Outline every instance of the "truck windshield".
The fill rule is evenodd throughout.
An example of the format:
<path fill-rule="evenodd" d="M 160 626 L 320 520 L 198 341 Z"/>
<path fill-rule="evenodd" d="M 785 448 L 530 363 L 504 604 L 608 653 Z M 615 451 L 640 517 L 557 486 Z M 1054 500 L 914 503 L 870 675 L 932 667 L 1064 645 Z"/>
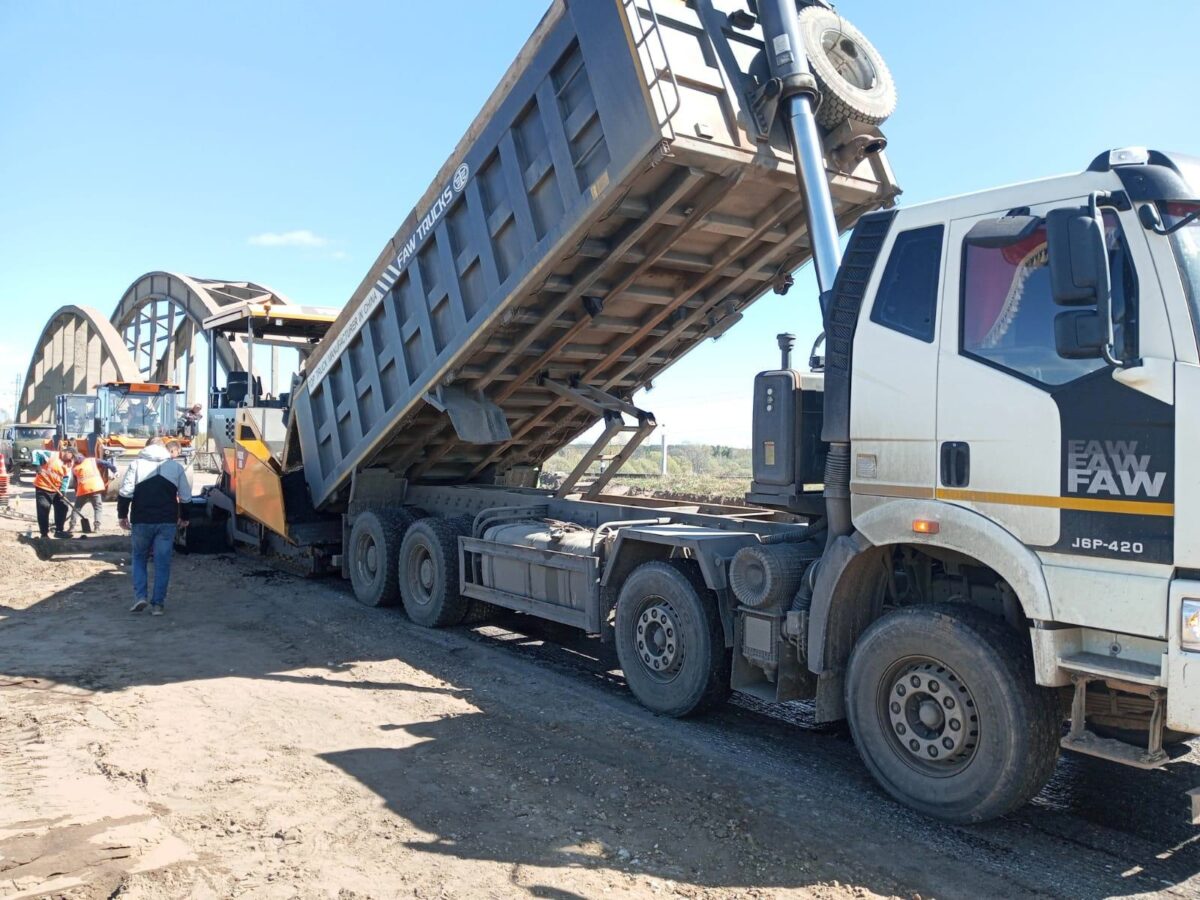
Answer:
<path fill-rule="evenodd" d="M 34 440 L 46 440 L 54 437 L 55 432 L 54 428 L 41 426 L 37 427 L 30 427 L 14 426 L 14 439 L 21 441 Z"/>
<path fill-rule="evenodd" d="M 1172 233 L 1169 238 L 1180 272 L 1181 278 L 1188 301 L 1197 337 L 1200 338 L 1200 220 L 1196 220 Z M 1200 208 L 1200 203 L 1192 202 L 1171 202 L 1163 204 L 1161 211 L 1164 224 L 1169 228 L 1188 215 Z"/>
<path fill-rule="evenodd" d="M 129 394 L 114 390 L 109 392 L 108 417 L 108 434 L 147 438 L 166 434 L 175 425 L 176 413 L 176 398 L 173 392 L 161 395 L 145 394 Z"/>

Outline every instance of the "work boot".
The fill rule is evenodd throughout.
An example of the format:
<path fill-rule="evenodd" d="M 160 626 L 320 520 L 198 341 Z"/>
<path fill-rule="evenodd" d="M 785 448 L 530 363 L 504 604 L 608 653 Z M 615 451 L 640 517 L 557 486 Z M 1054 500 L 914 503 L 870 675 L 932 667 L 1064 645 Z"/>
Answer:
<path fill-rule="evenodd" d="M 144 599 L 137 599 L 129 611 L 134 612 L 139 612 L 145 609 L 148 605 L 148 601 Z"/>

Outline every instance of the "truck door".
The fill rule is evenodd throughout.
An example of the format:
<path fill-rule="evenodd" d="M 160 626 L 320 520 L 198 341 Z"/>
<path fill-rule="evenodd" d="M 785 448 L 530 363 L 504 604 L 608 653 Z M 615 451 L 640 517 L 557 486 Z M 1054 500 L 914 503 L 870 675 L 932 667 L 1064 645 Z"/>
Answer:
<path fill-rule="evenodd" d="M 966 237 L 976 221 L 1006 215 L 1000 211 L 951 223 L 938 373 L 936 497 L 977 510 L 1041 554 L 1057 620 L 1157 637 L 1166 624 L 1156 620 L 1170 573 L 1173 533 L 1173 398 L 1169 382 L 1121 373 L 1100 359 L 1066 359 L 1057 352 L 1055 318 L 1066 310 L 1052 298 L 1044 224 L 1024 239 L 1005 247 L 973 246 Z M 1170 337 L 1143 234 L 1135 219 L 1124 222 L 1116 210 L 1105 211 L 1118 350 L 1128 359 L 1156 351 L 1171 359 Z M 1051 206 L 1086 206 L 1086 197 Z M 1138 271 L 1146 284 L 1139 298 Z M 1031 210 L 1043 216 L 1049 205 Z"/>
<path fill-rule="evenodd" d="M 891 497 L 932 498 L 935 484 L 936 392 L 938 360 L 938 314 L 947 230 L 941 210 L 931 207 L 900 211 L 893 222 L 881 250 L 868 292 L 869 306 L 862 311 L 856 333 L 852 379 L 851 431 L 854 457 L 851 488 L 855 516 Z"/>

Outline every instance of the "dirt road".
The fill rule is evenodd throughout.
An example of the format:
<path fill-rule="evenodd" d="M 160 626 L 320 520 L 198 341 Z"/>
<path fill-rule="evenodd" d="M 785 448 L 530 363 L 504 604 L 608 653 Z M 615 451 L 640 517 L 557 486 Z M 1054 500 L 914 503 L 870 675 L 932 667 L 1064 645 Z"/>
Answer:
<path fill-rule="evenodd" d="M 121 552 L 100 560 L 39 561 L 16 537 L 13 522 L 0 522 L 0 896 L 126 897 L 640 897 L 1099 896 L 1155 893 L 1176 897 L 1200 895 L 1200 833 L 1184 823 L 1182 791 L 1200 783 L 1200 752 L 1167 772 L 1140 774 L 1081 757 L 1065 757 L 1053 782 L 1033 805 L 1006 820 L 973 829 L 938 826 L 892 803 L 869 781 L 843 728 L 815 729 L 801 704 L 774 712 L 738 702 L 705 719 L 681 722 L 653 717 L 632 701 L 608 648 L 568 631 L 537 628 L 517 615 L 476 629 L 421 630 L 396 610 L 365 609 L 337 582 L 305 582 L 235 557 L 178 557 L 166 617 L 128 614 L 129 582 Z"/>

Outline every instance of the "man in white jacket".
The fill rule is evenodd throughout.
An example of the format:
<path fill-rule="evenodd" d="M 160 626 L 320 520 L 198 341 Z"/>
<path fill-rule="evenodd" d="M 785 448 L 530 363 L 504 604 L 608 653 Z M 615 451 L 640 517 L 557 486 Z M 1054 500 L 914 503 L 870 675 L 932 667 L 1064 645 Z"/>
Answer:
<path fill-rule="evenodd" d="M 152 438 L 125 472 L 118 493 L 118 517 L 123 528 L 131 531 L 132 555 L 132 576 L 135 599 L 130 611 L 139 612 L 151 605 L 151 615 L 162 615 L 169 581 L 171 560 L 177 525 L 185 522 L 187 506 L 191 499 L 191 487 L 183 464 L 171 457 L 159 438 Z M 148 563 L 152 555 L 154 566 L 153 593 L 148 596 Z"/>

